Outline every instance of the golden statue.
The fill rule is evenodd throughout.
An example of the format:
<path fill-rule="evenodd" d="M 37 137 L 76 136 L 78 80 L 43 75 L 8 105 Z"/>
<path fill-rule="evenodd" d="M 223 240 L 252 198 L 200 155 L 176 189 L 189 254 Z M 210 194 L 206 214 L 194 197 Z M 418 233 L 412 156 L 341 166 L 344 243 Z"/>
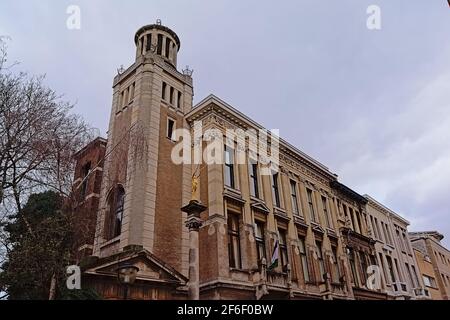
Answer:
<path fill-rule="evenodd" d="M 199 186 L 200 180 L 200 176 L 199 167 L 198 165 L 192 176 L 192 182 L 191 180 L 192 188 L 191 200 L 195 200 L 200 201 Z"/>

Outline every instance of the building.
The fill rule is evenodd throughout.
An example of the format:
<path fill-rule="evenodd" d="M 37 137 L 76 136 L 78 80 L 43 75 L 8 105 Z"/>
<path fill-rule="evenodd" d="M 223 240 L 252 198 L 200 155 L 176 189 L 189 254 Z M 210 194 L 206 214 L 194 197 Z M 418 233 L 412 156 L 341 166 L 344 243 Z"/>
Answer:
<path fill-rule="evenodd" d="M 102 181 L 103 165 L 107 141 L 102 138 L 96 138 L 73 156 L 76 163 L 74 177 L 72 197 L 70 199 L 72 205 L 76 216 L 74 230 L 76 236 L 75 260 L 79 262 L 82 258 L 92 255 L 95 232 L 95 225 L 99 203 L 100 190 Z"/>
<path fill-rule="evenodd" d="M 203 223 L 199 230 L 200 299 L 387 299 L 388 295 L 383 288 L 369 285 L 368 268 L 377 264 L 376 240 L 371 236 L 367 208 L 369 200 L 339 182 L 338 177 L 325 166 L 283 140 L 277 139 L 264 128 L 214 95 L 210 95 L 193 107 L 193 89 L 192 72 L 187 68 L 181 72 L 177 70 L 177 56 L 181 41 L 172 30 L 158 23 L 141 27 L 135 35 L 136 61 L 125 70 L 119 70 L 113 82 L 113 98 L 93 245 L 93 254 L 83 260 L 83 283 L 94 288 L 107 299 L 121 299 L 125 289 L 117 282 L 117 268 L 126 263 L 139 267 L 136 283 L 127 292 L 130 299 L 186 299 L 188 294 L 189 254 L 189 231 L 186 225 L 187 214 L 181 210 L 195 196 L 208 208 L 200 215 Z M 220 156 L 224 163 L 196 164 L 178 163 L 173 160 L 173 152 L 179 145 L 179 134 L 194 136 L 194 141 L 185 140 L 189 161 L 197 155 Z M 246 133 L 244 146 L 226 135 L 229 130 Z M 279 170 L 267 171 L 276 154 L 269 146 L 278 145 Z M 256 138 L 267 138 L 263 146 L 271 151 L 266 154 L 254 148 Z M 210 146 L 220 140 L 220 153 L 209 153 Z M 242 157 L 245 162 L 233 161 Z M 200 125 L 202 133 L 196 135 Z"/>
<path fill-rule="evenodd" d="M 441 244 L 441 240 L 445 237 L 437 231 L 411 232 L 409 234 L 419 265 L 425 287 L 428 289 L 433 299 L 437 299 L 450 300 L 450 251 Z"/>
<path fill-rule="evenodd" d="M 376 250 L 377 265 L 382 266 L 382 285 L 383 289 L 388 295 L 390 299 L 423 299 L 427 298 L 427 292 L 423 290 L 424 286 L 421 279 L 418 275 L 419 268 L 408 235 L 407 228 L 410 223 L 397 214 L 366 194 L 367 203 L 368 221 L 372 238 L 376 240 L 375 246 Z"/>

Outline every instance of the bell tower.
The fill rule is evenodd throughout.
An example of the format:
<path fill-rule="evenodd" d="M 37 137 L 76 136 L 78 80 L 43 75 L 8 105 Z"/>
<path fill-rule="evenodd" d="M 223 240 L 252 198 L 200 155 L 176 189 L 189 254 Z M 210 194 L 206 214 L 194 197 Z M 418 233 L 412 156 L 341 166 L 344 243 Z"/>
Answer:
<path fill-rule="evenodd" d="M 191 165 L 176 165 L 171 160 L 171 151 L 176 143 L 173 132 L 179 128 L 189 128 L 184 115 L 192 109 L 193 97 L 193 87 L 192 72 L 187 68 L 181 72 L 177 70 L 177 60 L 180 47 L 180 41 L 176 33 L 157 20 L 156 24 L 152 24 L 141 27 L 135 34 L 136 56 L 135 62 L 125 70 L 121 67 L 113 82 L 113 97 L 108 134 L 108 138 L 97 220 L 94 248 L 94 255 L 105 258 L 130 246 L 141 246 L 163 260 L 183 274 L 187 275 L 188 265 L 189 235 L 185 225 L 186 215 L 180 208 L 189 201 L 191 189 Z"/>
<path fill-rule="evenodd" d="M 136 52 L 136 59 L 148 52 L 155 54 L 161 57 L 175 68 L 177 67 L 177 55 L 180 48 L 180 41 L 176 33 L 167 27 L 161 25 L 161 21 L 158 19 L 156 24 L 147 25 L 142 27 L 137 31 L 135 36 Z"/>

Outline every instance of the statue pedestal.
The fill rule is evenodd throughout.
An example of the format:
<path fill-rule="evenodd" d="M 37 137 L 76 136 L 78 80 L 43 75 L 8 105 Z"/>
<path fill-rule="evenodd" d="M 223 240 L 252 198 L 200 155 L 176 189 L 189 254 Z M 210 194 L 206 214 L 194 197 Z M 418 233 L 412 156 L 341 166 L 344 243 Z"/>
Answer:
<path fill-rule="evenodd" d="M 199 201 L 197 200 L 191 200 L 188 204 L 180 209 L 188 214 L 186 221 L 186 225 L 189 229 L 189 273 L 188 292 L 188 296 L 189 300 L 199 300 L 199 230 L 203 223 L 199 215 L 208 208 Z"/>

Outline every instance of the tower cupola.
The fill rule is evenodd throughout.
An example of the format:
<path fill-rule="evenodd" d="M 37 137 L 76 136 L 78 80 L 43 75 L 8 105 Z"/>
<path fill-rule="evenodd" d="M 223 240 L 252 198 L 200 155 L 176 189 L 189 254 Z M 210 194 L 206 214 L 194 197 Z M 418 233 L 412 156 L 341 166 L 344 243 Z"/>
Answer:
<path fill-rule="evenodd" d="M 149 52 L 160 56 L 176 68 L 177 64 L 177 54 L 180 47 L 180 41 L 176 33 L 169 28 L 162 25 L 160 20 L 158 18 L 156 24 L 152 24 L 141 27 L 135 34 L 136 54 L 136 59 L 143 55 L 145 55 Z"/>

